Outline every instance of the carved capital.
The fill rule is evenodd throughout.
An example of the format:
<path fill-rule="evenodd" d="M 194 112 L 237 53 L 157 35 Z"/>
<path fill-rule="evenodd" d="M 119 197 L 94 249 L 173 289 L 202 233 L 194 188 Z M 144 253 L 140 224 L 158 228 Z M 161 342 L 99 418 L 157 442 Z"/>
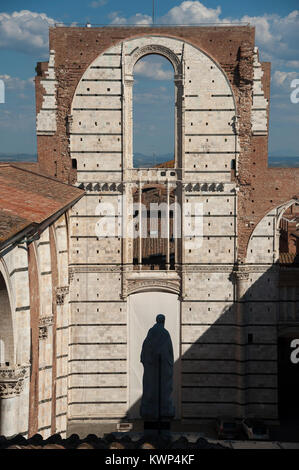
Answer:
<path fill-rule="evenodd" d="M 125 75 L 124 79 L 124 83 L 126 87 L 133 87 L 134 81 L 133 75 Z"/>
<path fill-rule="evenodd" d="M 48 315 L 50 316 L 44 316 L 39 319 L 39 338 L 42 339 L 46 339 L 48 336 L 48 329 L 52 324 L 53 326 L 53 315 Z"/>
<path fill-rule="evenodd" d="M 245 268 L 240 268 L 233 271 L 233 275 L 236 282 L 243 281 L 247 281 L 249 278 L 249 271 L 244 267 Z"/>
<path fill-rule="evenodd" d="M 0 399 L 8 398 L 12 398 L 20 394 L 23 389 L 24 380 L 28 375 L 26 366 L 16 365 L 17 364 L 9 366 L 0 366 Z"/>
<path fill-rule="evenodd" d="M 64 286 L 60 287 L 57 287 L 56 290 L 56 301 L 57 305 L 61 305 L 64 303 L 64 299 L 65 295 L 67 295 L 69 291 L 69 286 Z M 74 275 L 74 272 L 73 273 Z M 69 274 L 70 276 L 70 273 Z"/>

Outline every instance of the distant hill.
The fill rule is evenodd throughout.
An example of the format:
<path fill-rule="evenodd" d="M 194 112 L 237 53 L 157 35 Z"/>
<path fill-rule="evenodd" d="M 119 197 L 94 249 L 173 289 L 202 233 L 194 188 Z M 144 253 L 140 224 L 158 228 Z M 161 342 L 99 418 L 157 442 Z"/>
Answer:
<path fill-rule="evenodd" d="M 37 155 L 35 154 L 17 154 L 1 153 L 0 151 L 0 161 L 11 161 L 9 162 L 16 161 L 33 162 L 37 161 Z"/>
<path fill-rule="evenodd" d="M 156 165 L 173 159 L 174 158 L 173 153 L 172 153 L 161 155 L 152 156 L 146 155 L 139 153 L 135 153 L 133 159 L 133 165 L 135 168 L 148 167 L 152 167 Z"/>
<path fill-rule="evenodd" d="M 295 157 L 289 157 L 273 156 L 269 156 L 268 163 L 270 167 L 299 167 L 299 156 Z"/>
<path fill-rule="evenodd" d="M 146 167 L 152 167 L 159 164 L 172 160 L 174 158 L 173 153 L 166 154 L 153 156 L 140 153 L 135 153 L 133 160 L 135 168 Z M 269 156 L 268 163 L 270 167 L 281 167 L 286 168 L 299 167 L 299 156 L 292 157 L 276 156 Z M 35 154 L 17 153 L 19 154 L 6 153 L 0 152 L 0 161 L 16 161 L 33 162 L 37 161 L 37 155 Z"/>
<path fill-rule="evenodd" d="M 156 155 L 155 157 L 138 153 L 134 153 L 133 163 L 135 168 L 146 167 L 150 167 L 172 160 L 174 158 L 172 153 L 161 155 Z M 269 156 L 268 163 L 269 167 L 280 167 L 284 168 L 299 167 L 299 157 Z"/>

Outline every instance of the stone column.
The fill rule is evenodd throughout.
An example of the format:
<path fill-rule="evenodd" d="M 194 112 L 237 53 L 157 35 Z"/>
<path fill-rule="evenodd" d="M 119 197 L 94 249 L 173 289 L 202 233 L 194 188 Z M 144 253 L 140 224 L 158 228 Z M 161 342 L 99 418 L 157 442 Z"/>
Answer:
<path fill-rule="evenodd" d="M 138 239 L 139 237 L 138 246 L 138 266 L 140 271 L 142 268 L 142 187 L 141 180 L 139 180 L 139 185 L 138 189 L 139 193 L 139 228 Z"/>
<path fill-rule="evenodd" d="M 181 180 L 184 178 L 185 158 L 185 153 L 184 149 L 185 145 L 185 112 L 184 91 L 183 80 L 181 75 L 175 75 L 174 81 L 175 85 L 175 124 L 175 167 L 180 168 L 179 172 Z"/>
<path fill-rule="evenodd" d="M 173 221 L 173 225 L 174 245 L 174 262 L 175 270 L 179 269 L 177 265 L 178 261 L 178 241 L 179 243 L 178 237 L 178 233 L 180 229 L 178 226 L 178 185 L 176 181 L 175 185 L 174 194 L 174 202 Z"/>
<path fill-rule="evenodd" d="M 276 263 L 278 260 L 279 262 L 279 247 L 281 231 L 280 228 L 276 228 L 274 229 L 273 250 L 273 263 Z"/>
<path fill-rule="evenodd" d="M 246 416 L 246 412 L 247 392 L 246 388 L 247 384 L 247 378 L 246 373 L 247 369 L 247 365 L 246 361 L 247 357 L 247 352 L 246 321 L 246 294 L 248 287 L 249 272 L 248 272 L 240 267 L 234 272 L 235 278 L 235 313 L 236 335 L 236 355 L 238 378 L 238 391 L 237 395 L 238 407 L 238 417 L 242 418 Z"/>
<path fill-rule="evenodd" d="M 167 231 L 166 250 L 166 270 L 169 270 L 170 266 L 170 220 L 169 213 L 170 207 L 169 209 L 170 204 L 169 203 L 170 199 L 169 188 L 169 182 L 167 178 L 166 185 L 166 204 L 167 206 L 166 211 L 167 209 L 166 218 Z"/>
<path fill-rule="evenodd" d="M 181 229 L 180 237 L 182 237 L 178 241 L 179 252 L 178 261 L 180 263 L 181 281 L 181 299 L 185 298 L 185 278 L 186 274 L 185 267 L 185 226 L 184 228 L 185 220 L 184 214 L 185 206 L 185 201 L 186 197 L 185 190 L 185 185 L 181 182 L 180 186 L 180 190 L 179 201 L 181 212 L 181 216 L 180 231 Z"/>
<path fill-rule="evenodd" d="M 19 432 L 18 425 L 18 410 L 19 396 L 23 388 L 25 376 L 26 376 L 26 368 L 19 365 L 13 365 L 11 366 L 0 366 L 0 434 L 9 437 Z"/>
<path fill-rule="evenodd" d="M 133 91 L 133 85 L 134 81 L 133 76 L 129 75 L 123 75 L 123 85 L 122 108 L 122 131 L 123 135 L 122 140 L 123 143 L 122 148 L 123 156 L 122 160 L 123 172 L 123 181 L 128 181 L 130 178 L 130 171 L 133 167 L 133 147 L 132 143 L 133 135 L 132 131 L 133 119 L 132 99 Z"/>

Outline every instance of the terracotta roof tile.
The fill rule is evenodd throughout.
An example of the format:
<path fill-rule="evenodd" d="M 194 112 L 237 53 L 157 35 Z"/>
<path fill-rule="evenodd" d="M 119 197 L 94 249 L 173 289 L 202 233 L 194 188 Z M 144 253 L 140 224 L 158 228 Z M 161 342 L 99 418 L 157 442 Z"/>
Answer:
<path fill-rule="evenodd" d="M 156 168 L 174 168 L 174 159 L 155 165 Z"/>
<path fill-rule="evenodd" d="M 279 260 L 280 264 L 290 264 L 294 263 L 295 257 L 296 256 L 295 254 L 282 252 L 279 256 Z"/>
<path fill-rule="evenodd" d="M 39 169 L 37 164 L 23 164 L 21 163 L 0 163 L 0 242 L 5 241 L 26 227 L 34 223 L 40 224 L 47 219 L 82 196 L 84 192 L 76 187 L 63 183 L 46 175 L 38 173 Z"/>

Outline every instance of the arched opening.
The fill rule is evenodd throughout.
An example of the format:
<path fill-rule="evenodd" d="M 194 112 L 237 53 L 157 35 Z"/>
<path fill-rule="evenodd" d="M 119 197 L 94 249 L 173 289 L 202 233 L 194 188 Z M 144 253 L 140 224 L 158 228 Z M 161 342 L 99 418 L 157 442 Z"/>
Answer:
<path fill-rule="evenodd" d="M 174 167 L 175 115 L 175 109 L 174 72 L 173 67 L 169 60 L 158 54 L 149 54 L 141 58 L 134 67 L 133 108 L 133 167 L 138 168 L 144 167 L 146 168 L 158 166 L 171 168 Z"/>
<path fill-rule="evenodd" d="M 14 361 L 14 353 L 13 330 L 12 314 L 11 310 L 8 292 L 5 280 L 2 274 L 0 272 L 0 365 L 11 365 Z"/>
<path fill-rule="evenodd" d="M 279 243 L 280 263 L 286 265 L 299 265 L 299 203 L 295 203 L 288 207 L 285 211 L 281 216 L 279 225 L 280 235 Z"/>
<path fill-rule="evenodd" d="M 179 222 L 175 208 L 175 197 L 173 188 L 167 194 L 167 187 L 163 185 L 153 186 L 149 186 L 143 187 L 141 191 L 137 188 L 133 196 L 134 207 L 133 216 L 133 221 L 135 234 L 133 242 L 133 264 L 136 269 L 155 270 L 175 269 L 175 253 L 176 249 L 175 238 L 177 232 L 176 228 Z"/>

